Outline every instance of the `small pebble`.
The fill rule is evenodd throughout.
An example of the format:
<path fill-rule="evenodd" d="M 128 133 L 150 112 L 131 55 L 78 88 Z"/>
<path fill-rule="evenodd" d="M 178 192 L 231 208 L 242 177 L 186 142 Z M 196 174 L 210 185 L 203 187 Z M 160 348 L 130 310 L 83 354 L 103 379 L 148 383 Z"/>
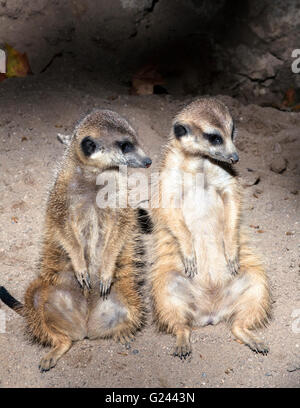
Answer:
<path fill-rule="evenodd" d="M 281 153 L 282 151 L 281 145 L 278 143 L 276 143 L 273 148 L 273 151 L 276 153 Z"/>
<path fill-rule="evenodd" d="M 288 368 L 287 369 L 288 372 L 296 372 L 294 371 L 300 370 L 300 365 L 298 366 L 292 366 Z"/>
<path fill-rule="evenodd" d="M 273 160 L 270 166 L 270 170 L 276 173 L 281 174 L 286 170 L 287 166 L 287 160 L 281 156 L 278 157 L 274 159 Z"/>

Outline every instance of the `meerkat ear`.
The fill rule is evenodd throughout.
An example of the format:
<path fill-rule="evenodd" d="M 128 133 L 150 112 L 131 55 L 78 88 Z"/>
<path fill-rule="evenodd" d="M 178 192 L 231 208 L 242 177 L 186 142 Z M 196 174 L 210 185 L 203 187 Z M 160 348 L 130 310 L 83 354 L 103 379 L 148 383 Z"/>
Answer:
<path fill-rule="evenodd" d="M 57 133 L 57 138 L 59 142 L 67 146 L 69 146 L 71 143 L 72 135 L 67 135 L 59 133 Z"/>
<path fill-rule="evenodd" d="M 86 157 L 87 156 L 91 156 L 95 151 L 97 147 L 97 145 L 95 141 L 89 136 L 86 136 L 81 142 L 81 146 L 82 150 Z"/>
<path fill-rule="evenodd" d="M 174 132 L 176 138 L 179 139 L 183 136 L 188 134 L 188 130 L 187 126 L 184 125 L 179 123 L 175 123 L 173 128 Z"/>

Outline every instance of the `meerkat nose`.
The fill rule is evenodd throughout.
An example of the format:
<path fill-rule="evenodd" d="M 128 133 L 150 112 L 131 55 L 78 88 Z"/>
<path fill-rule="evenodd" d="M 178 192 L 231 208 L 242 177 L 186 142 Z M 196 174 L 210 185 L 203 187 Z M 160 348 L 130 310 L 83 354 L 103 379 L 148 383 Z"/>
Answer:
<path fill-rule="evenodd" d="M 143 162 L 145 167 L 147 167 L 147 168 L 151 166 L 152 162 L 153 161 L 149 158 L 145 158 Z"/>
<path fill-rule="evenodd" d="M 231 162 L 232 164 L 233 162 L 233 164 L 238 162 L 239 161 L 239 157 L 237 153 L 233 153 L 229 158 Z"/>

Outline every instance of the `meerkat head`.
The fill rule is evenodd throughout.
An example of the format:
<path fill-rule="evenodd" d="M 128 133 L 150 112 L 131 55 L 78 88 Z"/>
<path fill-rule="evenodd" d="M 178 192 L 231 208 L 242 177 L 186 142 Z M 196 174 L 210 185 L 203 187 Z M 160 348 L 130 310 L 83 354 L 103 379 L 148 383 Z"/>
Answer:
<path fill-rule="evenodd" d="M 184 151 L 188 154 L 205 156 L 220 161 L 230 163 L 238 163 L 239 157 L 234 142 L 235 130 L 233 120 L 227 107 L 220 101 L 214 98 L 202 98 L 193 102 L 183 109 L 176 117 L 173 123 L 173 135 Z"/>
<path fill-rule="evenodd" d="M 76 153 L 81 162 L 86 165 L 93 168 L 100 169 L 113 168 L 122 165 L 138 168 L 145 168 L 150 166 L 152 162 L 150 158 L 146 155 L 139 145 L 137 139 L 137 135 L 135 131 L 127 121 L 117 113 L 109 110 L 95 110 L 84 118 L 77 126 L 71 142 L 74 145 Z"/>

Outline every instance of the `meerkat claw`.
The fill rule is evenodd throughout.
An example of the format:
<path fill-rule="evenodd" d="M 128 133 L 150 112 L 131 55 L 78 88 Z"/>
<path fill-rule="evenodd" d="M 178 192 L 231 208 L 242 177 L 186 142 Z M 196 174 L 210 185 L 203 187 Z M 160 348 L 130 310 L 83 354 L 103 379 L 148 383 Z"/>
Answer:
<path fill-rule="evenodd" d="M 84 272 L 75 272 L 75 275 L 78 282 L 81 288 L 83 289 L 85 285 L 89 290 L 90 288 L 90 284 L 89 286 L 90 279 L 87 271 L 82 271 Z"/>
<path fill-rule="evenodd" d="M 100 297 L 103 297 L 105 300 L 109 294 L 111 286 L 112 280 L 110 279 L 106 281 L 101 281 L 100 284 Z"/>
<path fill-rule="evenodd" d="M 258 343 L 256 342 L 252 344 L 247 344 L 249 348 L 253 351 L 258 354 L 267 355 L 269 351 L 269 347 L 262 343 Z"/>
<path fill-rule="evenodd" d="M 185 347 L 176 347 L 174 352 L 173 355 L 174 357 L 178 357 L 182 360 L 186 360 L 191 354 L 191 350 L 189 348 Z"/>
<path fill-rule="evenodd" d="M 90 279 L 89 275 L 87 271 L 85 271 L 83 272 L 76 273 L 76 277 L 81 288 L 84 288 L 85 285 L 89 291 L 91 287 L 90 284 Z"/>
<path fill-rule="evenodd" d="M 232 258 L 226 257 L 227 259 L 227 267 L 229 271 L 232 275 L 237 275 L 239 271 L 240 266 L 237 258 Z"/>
<path fill-rule="evenodd" d="M 238 259 L 230 260 L 229 258 L 228 263 L 228 268 L 231 274 L 233 275 L 237 275 L 238 272 L 240 268 L 240 266 L 237 260 Z"/>
<path fill-rule="evenodd" d="M 91 288 L 91 283 L 89 275 L 87 273 L 87 275 L 83 280 L 83 282 L 88 290 L 92 289 Z"/>
<path fill-rule="evenodd" d="M 192 257 L 185 258 L 184 261 L 185 272 L 186 274 L 189 278 L 193 278 L 197 273 L 197 268 L 196 259 L 193 255 Z"/>

